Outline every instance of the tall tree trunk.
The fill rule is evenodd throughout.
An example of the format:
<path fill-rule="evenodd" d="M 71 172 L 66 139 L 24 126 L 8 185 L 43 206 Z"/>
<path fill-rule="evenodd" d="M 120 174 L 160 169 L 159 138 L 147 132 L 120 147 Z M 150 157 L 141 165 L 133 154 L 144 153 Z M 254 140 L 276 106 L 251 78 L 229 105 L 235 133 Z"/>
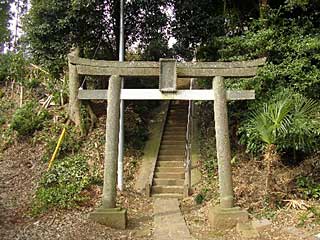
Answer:
<path fill-rule="evenodd" d="M 69 60 L 69 80 L 68 84 L 69 88 L 69 111 L 68 109 L 70 119 L 75 123 L 76 127 L 80 128 L 81 132 L 82 134 L 83 132 L 82 126 L 81 122 L 81 119 L 80 102 L 78 98 L 78 91 L 80 86 L 79 77 L 80 77 L 77 71 L 76 65 L 72 64 Z M 80 48 L 75 48 L 77 49 L 73 49 L 69 56 L 78 57 L 79 57 Z"/>
<path fill-rule="evenodd" d="M 276 145 L 272 144 L 268 144 L 266 147 L 264 155 L 264 159 L 266 167 L 265 168 L 265 172 L 266 176 L 265 181 L 265 196 L 271 205 L 273 205 L 274 200 L 272 196 L 273 188 L 274 190 L 273 183 L 273 171 L 276 164 L 279 160 L 280 157 L 279 156 L 276 149 Z"/>
<path fill-rule="evenodd" d="M 269 1 L 267 0 L 259 0 L 260 17 L 260 19 L 264 19 L 266 16 L 267 11 L 269 7 Z"/>
<path fill-rule="evenodd" d="M 114 0 L 114 5 L 112 11 L 112 16 L 114 20 L 115 25 L 114 28 L 114 32 L 116 44 L 116 51 L 114 55 L 116 60 L 117 59 L 118 59 L 119 50 L 120 28 L 120 0 Z"/>

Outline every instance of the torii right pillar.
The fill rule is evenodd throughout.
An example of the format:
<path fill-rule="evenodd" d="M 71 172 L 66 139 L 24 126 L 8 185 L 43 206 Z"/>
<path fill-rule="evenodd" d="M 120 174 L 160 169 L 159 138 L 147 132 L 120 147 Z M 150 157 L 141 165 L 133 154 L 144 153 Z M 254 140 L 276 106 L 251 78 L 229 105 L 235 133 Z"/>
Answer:
<path fill-rule="evenodd" d="M 228 125 L 227 102 L 226 91 L 223 76 L 218 76 L 213 79 L 214 105 L 214 115 L 216 138 L 216 144 L 218 163 L 219 182 L 220 200 L 220 205 L 216 206 L 212 206 L 209 210 L 209 221 L 212 226 L 217 229 L 226 229 L 234 227 L 239 222 L 243 223 L 248 221 L 248 215 L 247 211 L 243 210 L 238 207 L 234 207 L 234 199 L 231 164 L 231 149 L 230 145 Z"/>

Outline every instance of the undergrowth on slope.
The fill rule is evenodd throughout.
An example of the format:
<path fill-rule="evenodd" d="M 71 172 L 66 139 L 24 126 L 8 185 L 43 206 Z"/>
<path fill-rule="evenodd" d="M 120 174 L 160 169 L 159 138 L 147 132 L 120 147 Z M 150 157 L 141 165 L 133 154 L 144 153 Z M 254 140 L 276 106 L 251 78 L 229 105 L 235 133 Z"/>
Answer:
<path fill-rule="evenodd" d="M 37 108 L 37 103 L 34 101 L 29 101 L 26 103 L 14 113 L 11 123 L 10 128 L 15 131 L 17 132 L 18 136 L 30 136 L 37 130 L 42 129 L 44 120 L 48 118 L 48 112 L 45 110 L 39 111 Z"/>
<path fill-rule="evenodd" d="M 32 214 L 38 214 L 44 212 L 53 207 L 71 209 L 69 208 L 75 207 L 87 200 L 89 198 L 81 193 L 83 190 L 87 189 L 90 185 L 96 181 L 98 172 L 90 172 L 88 163 L 86 158 L 80 155 L 76 155 L 71 157 L 66 157 L 56 162 L 50 170 L 44 174 L 40 181 L 39 187 L 36 192 L 32 208 Z"/>

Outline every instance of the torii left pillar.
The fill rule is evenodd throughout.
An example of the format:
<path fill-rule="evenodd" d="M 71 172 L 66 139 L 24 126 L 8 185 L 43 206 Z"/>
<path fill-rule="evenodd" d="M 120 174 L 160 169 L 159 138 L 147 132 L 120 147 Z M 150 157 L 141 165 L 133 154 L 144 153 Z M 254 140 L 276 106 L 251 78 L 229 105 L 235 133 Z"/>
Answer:
<path fill-rule="evenodd" d="M 121 85 L 121 80 L 120 76 L 111 76 L 109 80 L 108 97 L 107 117 L 106 128 L 106 143 L 105 152 L 104 175 L 104 180 L 102 202 L 102 206 L 90 214 L 90 218 L 100 223 L 108 226 L 113 228 L 122 229 L 126 229 L 127 216 L 126 209 L 116 207 L 116 194 L 117 164 L 118 154 L 119 132 L 120 101 Z"/>

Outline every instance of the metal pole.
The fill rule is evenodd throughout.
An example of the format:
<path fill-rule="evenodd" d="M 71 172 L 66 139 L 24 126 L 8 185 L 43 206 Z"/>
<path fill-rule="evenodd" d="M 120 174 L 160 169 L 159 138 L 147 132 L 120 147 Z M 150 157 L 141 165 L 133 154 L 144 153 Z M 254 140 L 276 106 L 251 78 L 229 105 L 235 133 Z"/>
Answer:
<path fill-rule="evenodd" d="M 121 192 L 123 189 L 123 167 L 124 139 L 124 102 L 125 101 L 121 100 L 120 105 L 120 123 L 119 132 L 118 159 L 118 175 L 117 182 L 118 188 Z M 119 55 L 119 62 L 123 62 L 124 60 L 124 0 L 120 0 L 120 24 Z M 121 78 L 121 88 L 125 87 L 124 86 L 124 80 L 125 79 Z"/>

